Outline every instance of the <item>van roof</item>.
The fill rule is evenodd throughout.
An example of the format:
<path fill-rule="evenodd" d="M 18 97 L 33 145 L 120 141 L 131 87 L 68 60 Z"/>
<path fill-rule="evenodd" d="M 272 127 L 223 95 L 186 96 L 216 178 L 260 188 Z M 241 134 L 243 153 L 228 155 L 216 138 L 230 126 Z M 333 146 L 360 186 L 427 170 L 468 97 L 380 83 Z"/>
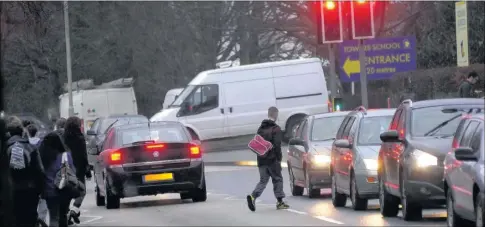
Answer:
<path fill-rule="evenodd" d="M 321 60 L 318 58 L 305 58 L 307 59 L 287 60 L 281 61 L 269 62 L 254 64 L 240 66 L 218 69 L 207 70 L 199 73 L 189 84 L 192 85 L 197 85 L 207 80 L 207 77 L 215 73 L 231 72 L 248 70 L 272 67 L 285 66 L 300 64 L 319 62 L 320 64 Z"/>
<path fill-rule="evenodd" d="M 133 90 L 133 87 L 125 87 L 121 88 L 99 88 L 95 89 L 77 90 L 72 90 L 73 94 L 78 93 L 91 92 L 96 91 L 94 92 L 105 91 L 122 90 Z M 64 93 L 59 96 L 59 100 L 60 99 L 65 96 L 67 96 L 70 94 L 68 93 Z"/>

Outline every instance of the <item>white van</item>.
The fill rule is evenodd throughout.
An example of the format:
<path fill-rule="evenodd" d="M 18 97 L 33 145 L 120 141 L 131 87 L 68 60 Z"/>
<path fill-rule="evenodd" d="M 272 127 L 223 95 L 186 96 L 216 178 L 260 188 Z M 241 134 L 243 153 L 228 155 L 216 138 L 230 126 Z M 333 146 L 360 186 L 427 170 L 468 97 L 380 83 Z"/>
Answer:
<path fill-rule="evenodd" d="M 165 98 L 163 104 L 163 109 L 167 109 L 168 107 L 184 89 L 185 88 L 175 88 L 170 90 L 166 93 Z"/>
<path fill-rule="evenodd" d="M 279 118 L 277 123 L 289 133 L 305 115 L 328 112 L 328 94 L 324 75 L 320 59 L 312 58 L 240 66 L 206 71 L 199 73 L 188 85 L 168 109 L 163 110 L 152 117 L 150 121 L 180 121 L 187 127 L 194 137 L 200 140 L 206 140 L 254 134 L 263 119 L 267 118 L 268 107 L 275 106 L 279 109 Z"/>
<path fill-rule="evenodd" d="M 138 111 L 135 94 L 133 87 L 126 88 L 111 88 L 97 89 L 73 91 L 73 100 L 74 114 L 83 120 L 83 130 L 86 131 L 90 128 L 92 123 L 99 117 L 107 117 L 114 114 L 121 114 L 134 115 L 138 114 Z M 65 93 L 59 97 L 60 101 L 60 116 L 64 118 L 69 118 L 69 94 Z"/>

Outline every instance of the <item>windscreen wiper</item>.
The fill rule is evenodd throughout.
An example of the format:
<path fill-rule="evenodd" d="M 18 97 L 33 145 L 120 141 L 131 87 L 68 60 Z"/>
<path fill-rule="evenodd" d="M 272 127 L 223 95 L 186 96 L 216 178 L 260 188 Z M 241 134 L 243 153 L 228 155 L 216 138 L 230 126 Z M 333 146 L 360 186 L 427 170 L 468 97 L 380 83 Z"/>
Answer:
<path fill-rule="evenodd" d="M 429 131 L 424 134 L 424 136 L 428 136 L 432 135 L 433 132 L 435 132 L 441 128 L 447 125 L 447 124 L 460 117 L 463 116 L 463 113 L 461 113 L 457 115 L 443 122 L 442 122 L 438 125 Z M 470 109 L 467 113 L 468 114 L 470 114 L 473 110 L 474 109 Z"/>
<path fill-rule="evenodd" d="M 105 135 L 109 129 L 117 122 L 120 120 L 118 119 L 116 120 L 111 124 L 108 126 L 104 133 Z"/>

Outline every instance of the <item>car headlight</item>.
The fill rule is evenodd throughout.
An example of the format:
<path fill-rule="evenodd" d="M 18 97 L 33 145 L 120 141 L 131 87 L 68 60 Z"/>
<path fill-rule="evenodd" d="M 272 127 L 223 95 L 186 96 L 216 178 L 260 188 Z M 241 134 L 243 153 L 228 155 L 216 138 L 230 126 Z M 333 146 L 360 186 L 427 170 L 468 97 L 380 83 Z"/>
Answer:
<path fill-rule="evenodd" d="M 312 161 L 313 163 L 318 165 L 329 164 L 331 161 L 331 157 L 327 155 L 314 155 Z"/>
<path fill-rule="evenodd" d="M 378 164 L 377 160 L 373 159 L 363 159 L 363 161 L 367 169 L 372 170 L 377 170 L 378 168 Z"/>
<path fill-rule="evenodd" d="M 413 154 L 415 158 L 415 162 L 418 167 L 420 167 L 437 166 L 438 161 L 437 157 L 423 151 L 417 149 L 413 151 Z"/>

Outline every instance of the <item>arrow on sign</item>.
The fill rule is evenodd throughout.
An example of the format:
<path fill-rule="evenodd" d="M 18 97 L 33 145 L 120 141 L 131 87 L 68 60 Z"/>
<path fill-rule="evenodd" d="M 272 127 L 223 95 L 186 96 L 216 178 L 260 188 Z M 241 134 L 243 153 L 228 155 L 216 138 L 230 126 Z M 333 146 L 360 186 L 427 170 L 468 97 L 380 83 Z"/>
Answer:
<path fill-rule="evenodd" d="M 345 73 L 346 73 L 349 78 L 351 77 L 351 74 L 359 73 L 360 71 L 360 61 L 358 60 L 350 60 L 349 55 L 343 65 L 343 69 Z"/>

